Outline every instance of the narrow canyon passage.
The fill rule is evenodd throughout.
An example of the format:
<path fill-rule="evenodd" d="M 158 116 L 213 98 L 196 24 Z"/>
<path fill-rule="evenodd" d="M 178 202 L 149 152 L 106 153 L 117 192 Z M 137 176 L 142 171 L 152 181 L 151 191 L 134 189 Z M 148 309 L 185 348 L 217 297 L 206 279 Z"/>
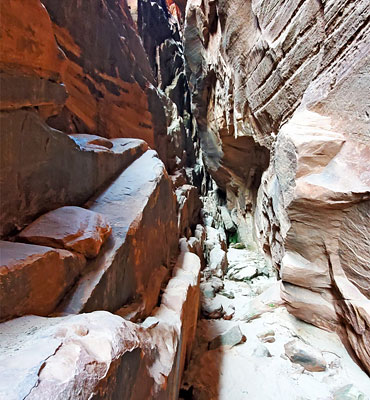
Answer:
<path fill-rule="evenodd" d="M 370 381 L 351 358 L 337 335 L 315 327 L 300 320 L 289 314 L 280 295 L 280 284 L 274 271 L 266 264 L 264 255 L 259 251 L 247 249 L 242 243 L 233 243 L 227 250 L 227 266 L 221 264 L 215 265 L 209 264 L 203 272 L 201 280 L 201 308 L 196 337 L 191 359 L 184 374 L 180 399 L 222 400 L 233 399 L 354 399 L 367 398 L 366 393 L 370 393 Z M 223 235 L 212 227 L 207 226 L 206 251 L 221 245 Z M 250 247 L 256 249 L 256 244 L 250 243 Z"/>
<path fill-rule="evenodd" d="M 370 45 L 370 0 L 0 0 L 0 400 L 370 400 Z"/>

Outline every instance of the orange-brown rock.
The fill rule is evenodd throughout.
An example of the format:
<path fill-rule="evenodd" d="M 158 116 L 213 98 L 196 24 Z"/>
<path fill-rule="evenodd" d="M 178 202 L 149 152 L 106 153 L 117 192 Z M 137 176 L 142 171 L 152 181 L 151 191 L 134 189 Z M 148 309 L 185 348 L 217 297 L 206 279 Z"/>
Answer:
<path fill-rule="evenodd" d="M 44 78 L 56 81 L 60 81 L 61 77 L 60 75 L 63 62 L 63 56 L 59 49 L 55 40 L 51 22 L 48 13 L 39 0 L 29 0 L 26 2 L 18 0 L 5 0 L 1 2 L 0 9 L 2 22 L 0 27 L 1 37 L 0 68 L 9 72 L 18 72 L 27 75 L 35 75 Z"/>
<path fill-rule="evenodd" d="M 51 129 L 40 119 L 36 112 L 24 110 L 0 113 L 0 122 L 3 133 L 0 137 L 0 173 L 2 178 L 0 182 L 1 199 L 0 206 L 0 235 L 5 236 L 12 232 L 23 228 L 41 214 L 64 205 L 81 205 L 89 199 L 99 189 L 106 184 L 146 150 L 148 146 L 145 142 L 133 139 L 112 139 L 108 145 L 102 146 L 97 144 L 98 136 L 80 135 L 68 136 L 62 132 Z"/>
<path fill-rule="evenodd" d="M 45 316 L 53 312 L 65 293 L 73 284 L 81 272 L 86 262 L 85 258 L 81 255 L 64 250 L 58 250 L 48 247 L 0 241 L 0 320 L 8 319 L 27 314 L 33 314 Z"/>
<path fill-rule="evenodd" d="M 65 206 L 47 213 L 38 218 L 21 232 L 18 237 L 30 243 L 39 245 L 65 249 L 78 252 L 89 258 L 93 258 L 98 255 L 101 247 L 111 233 L 112 229 L 106 218 L 102 215 L 83 208 L 71 206 Z"/>
<path fill-rule="evenodd" d="M 109 138 L 133 137 L 145 140 L 151 147 L 155 147 L 154 131 L 147 90 L 148 86 L 154 82 L 146 55 L 136 31 L 126 1 L 109 2 L 102 0 L 82 4 L 76 0 L 66 0 L 60 8 L 60 1 L 44 0 L 43 2 L 53 22 L 53 27 L 57 42 L 67 57 L 63 80 L 69 94 L 63 113 L 54 120 L 48 121 L 54 126 L 69 133 L 76 132 L 97 133 Z M 90 21 L 86 25 L 80 21 Z"/>
<path fill-rule="evenodd" d="M 82 276 L 60 307 L 61 312 L 74 313 L 87 312 L 104 309 L 113 312 L 134 301 L 138 303 L 139 311 L 144 319 L 151 312 L 164 276 L 163 269 L 171 270 L 171 259 L 177 255 L 178 247 L 178 232 L 176 208 L 176 200 L 171 181 L 155 150 L 148 150 L 121 173 L 117 179 L 108 187 L 89 201 L 86 205 L 90 210 L 104 215 L 112 227 L 112 234 L 102 248 L 100 254 L 88 263 L 88 273 Z"/>
<path fill-rule="evenodd" d="M 0 33 L 0 80 L 1 90 L 0 109 L 15 109 L 23 107 L 37 106 L 45 118 L 58 112 L 64 104 L 66 97 L 65 87 L 60 84 L 64 66 L 64 57 L 57 45 L 49 16 L 47 12 L 39 0 L 32 0 L 25 2 L 18 0 L 3 0 L 0 5 L 1 22 Z"/>

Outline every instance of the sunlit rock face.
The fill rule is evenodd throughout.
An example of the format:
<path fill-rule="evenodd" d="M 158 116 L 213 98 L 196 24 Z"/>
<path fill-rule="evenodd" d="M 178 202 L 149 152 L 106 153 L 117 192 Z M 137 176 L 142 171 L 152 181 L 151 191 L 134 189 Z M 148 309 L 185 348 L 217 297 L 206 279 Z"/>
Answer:
<path fill-rule="evenodd" d="M 369 32 L 365 16 L 369 11 L 368 2 L 326 1 L 224 1 L 192 0 L 187 3 L 184 32 L 185 52 L 194 110 L 196 116 L 205 160 L 219 187 L 226 191 L 228 209 L 237 209 L 239 219 L 250 210 L 254 211 L 255 234 L 283 279 L 283 293 L 292 313 L 325 329 L 342 330 L 360 361 L 369 371 L 369 272 L 370 258 L 368 220 L 370 211 L 369 148 L 369 114 L 366 91 L 369 85 Z M 253 188 L 258 188 L 258 195 L 253 195 Z"/>

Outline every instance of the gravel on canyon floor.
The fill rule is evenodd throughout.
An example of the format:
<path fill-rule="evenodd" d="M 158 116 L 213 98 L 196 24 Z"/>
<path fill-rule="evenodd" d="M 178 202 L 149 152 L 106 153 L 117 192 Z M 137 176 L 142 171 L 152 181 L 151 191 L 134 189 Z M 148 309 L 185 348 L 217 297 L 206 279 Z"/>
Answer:
<path fill-rule="evenodd" d="M 214 400 L 361 400 L 369 399 L 370 389 L 370 379 L 350 357 L 337 334 L 319 329 L 296 318 L 287 311 L 280 297 L 280 283 L 273 272 L 267 267 L 261 254 L 245 249 L 229 248 L 227 253 L 228 261 L 228 268 L 223 278 L 216 277 L 205 272 L 201 281 L 202 299 L 202 307 L 192 357 L 184 376 L 179 399 Z"/>

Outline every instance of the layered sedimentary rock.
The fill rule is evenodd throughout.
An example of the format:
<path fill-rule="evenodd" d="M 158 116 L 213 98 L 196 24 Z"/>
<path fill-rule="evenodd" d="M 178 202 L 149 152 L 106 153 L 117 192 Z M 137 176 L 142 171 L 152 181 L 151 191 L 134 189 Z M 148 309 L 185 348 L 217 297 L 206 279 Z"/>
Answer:
<path fill-rule="evenodd" d="M 112 229 L 105 217 L 102 215 L 83 208 L 67 206 L 49 212 L 40 217 L 22 231 L 17 237 L 24 241 L 35 244 L 55 247 L 56 248 L 64 248 L 69 250 L 78 252 L 89 258 L 95 258 L 99 253 L 102 245 L 111 234 Z"/>
<path fill-rule="evenodd" d="M 68 290 L 75 282 L 86 264 L 85 258 L 80 254 L 64 250 L 58 250 L 48 247 L 0 241 L 0 320 L 8 319 L 27 314 L 47 315 L 54 311 L 56 307 Z"/>
<path fill-rule="evenodd" d="M 11 0 L 6 0 L 1 3 L 0 9 L 2 20 L 1 28 L 0 77 L 1 91 L 0 110 L 7 110 L 17 109 L 23 107 L 36 106 L 45 118 L 60 111 L 67 97 L 65 87 L 61 84 L 64 65 L 64 56 L 58 47 L 53 34 L 52 25 L 48 14 L 39 0 L 31 0 L 27 3 Z"/>
<path fill-rule="evenodd" d="M 168 142 L 167 151 L 167 162 L 166 166 L 170 173 L 181 170 L 190 183 L 202 189 L 205 194 L 204 181 L 205 175 L 198 142 L 198 134 L 191 110 L 191 93 L 186 75 L 182 35 L 182 29 L 180 25 L 181 17 L 177 11 L 173 13 L 174 3 L 164 0 L 158 1 L 138 0 L 138 10 L 137 28 L 148 56 L 153 75 L 164 107 L 155 106 L 155 113 L 156 117 L 154 123 L 157 130 L 161 132 L 166 132 Z"/>
<path fill-rule="evenodd" d="M 8 111 L 0 114 L 2 131 L 7 134 L 1 135 L 1 151 L 0 164 L 2 179 L 0 184 L 2 196 L 1 207 L 1 235 L 5 235 L 24 226 L 42 213 L 64 205 L 81 205 L 147 149 L 147 144 L 141 140 L 115 139 L 110 140 L 111 149 L 104 146 L 90 144 L 98 137 L 92 136 L 87 139 L 82 140 L 77 136 L 69 136 L 46 125 L 35 112 L 27 110 Z"/>
<path fill-rule="evenodd" d="M 240 217 L 254 211 L 257 234 L 265 251 L 282 276 L 284 296 L 294 314 L 325 329 L 340 329 L 343 323 L 351 348 L 369 371 L 369 237 L 368 224 L 370 187 L 368 162 L 370 153 L 368 131 L 369 115 L 366 92 L 369 84 L 369 55 L 368 2 L 330 1 L 226 1 L 190 0 L 187 5 L 184 31 L 185 50 L 190 86 L 193 93 L 193 110 L 196 116 L 205 160 L 217 184 L 226 191 L 229 209 L 234 208 Z M 260 185 L 257 200 L 254 194 Z"/>
<path fill-rule="evenodd" d="M 33 316 L 19 318 L 3 324 L 0 333 L 1 346 L 0 357 L 0 396 L 9 400 L 27 397 L 31 399 L 54 399 L 76 398 L 113 399 L 117 398 L 139 400 L 146 398 L 175 399 L 178 395 L 180 379 L 185 362 L 190 356 L 191 344 L 194 337 L 198 311 L 200 260 L 195 254 L 183 253 L 178 259 L 173 274 L 162 297 L 162 304 L 142 325 L 134 324 L 108 312 L 100 311 L 86 314 L 55 318 L 44 318 Z"/>
<path fill-rule="evenodd" d="M 60 7 L 59 1 L 45 0 L 43 2 L 53 22 L 53 27 L 57 42 L 67 57 L 63 80 L 69 94 L 64 112 L 53 124 L 64 131 L 74 132 L 99 133 L 103 136 L 111 138 L 118 137 L 137 137 L 146 141 L 150 146 L 154 146 L 154 133 L 147 91 L 153 80 L 146 54 L 135 31 L 132 19 L 125 2 L 108 2 L 104 0 L 82 3 L 75 0 L 69 0 Z M 84 19 L 88 24 L 81 23 Z"/>
<path fill-rule="evenodd" d="M 146 2 L 146 17 L 155 16 L 155 53 L 162 47 L 158 70 L 144 38 L 151 34 L 136 12 L 133 19 L 125 0 L 65 1 L 41 0 L 8 0 L 1 3 L 0 107 L 1 111 L 1 218 L 1 251 L 0 286 L 0 320 L 15 319 L 3 323 L 0 330 L 1 349 L 0 362 L 0 397 L 9 398 L 169 398 L 177 398 L 184 365 L 189 358 L 198 315 L 200 258 L 191 252 L 179 256 L 179 234 L 186 233 L 193 251 L 202 256 L 202 237 L 193 232 L 198 221 L 200 205 L 197 187 L 204 177 L 198 148 L 194 149 L 192 141 L 196 136 L 190 109 L 190 96 L 184 71 L 184 59 L 178 24 L 180 13 L 176 6 L 171 18 L 165 2 Z M 175 189 L 183 186 L 184 191 L 177 201 Z M 172 32 L 160 39 L 159 31 Z M 130 1 L 133 15 L 138 8 Z M 130 323 L 129 319 L 142 322 L 142 325 Z M 15 318 L 27 314 L 37 315 Z"/>
<path fill-rule="evenodd" d="M 91 211 L 103 213 L 112 227 L 112 234 L 102 249 L 100 255 L 89 263 L 87 272 L 80 280 L 70 295 L 65 300 L 60 308 L 62 312 L 74 313 L 87 312 L 102 309 L 114 312 L 126 304 L 135 300 L 140 304 L 138 312 L 144 317 L 148 315 L 156 304 L 160 287 L 165 276 L 162 272 L 163 267 L 168 276 L 171 266 L 171 259 L 177 255 L 178 237 L 176 202 L 171 183 L 163 164 L 154 151 L 149 150 L 134 162 L 105 190 L 89 201 L 88 206 Z"/>

